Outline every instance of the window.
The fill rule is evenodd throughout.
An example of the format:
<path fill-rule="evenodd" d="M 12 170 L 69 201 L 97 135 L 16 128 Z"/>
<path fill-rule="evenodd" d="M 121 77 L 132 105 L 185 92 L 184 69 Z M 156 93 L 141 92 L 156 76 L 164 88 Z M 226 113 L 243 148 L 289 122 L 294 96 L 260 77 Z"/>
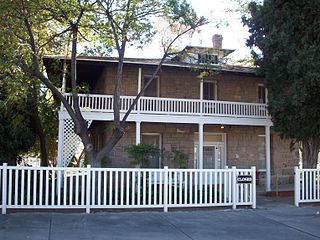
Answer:
<path fill-rule="evenodd" d="M 159 148 L 160 151 L 161 149 L 161 134 L 159 133 L 143 133 L 142 135 L 141 142 L 145 144 L 153 145 L 155 147 Z M 149 165 L 147 165 L 151 168 L 161 168 L 160 156 L 156 158 L 152 159 L 149 160 Z"/>
<path fill-rule="evenodd" d="M 259 103 L 267 103 L 267 90 L 264 86 L 263 84 L 259 84 L 258 87 L 258 99 Z"/>
<path fill-rule="evenodd" d="M 198 63 L 203 64 L 218 64 L 218 57 L 217 55 L 203 54 L 198 54 Z"/>
<path fill-rule="evenodd" d="M 258 171 L 265 171 L 266 167 L 266 156 L 265 139 L 265 135 L 258 135 Z"/>
<path fill-rule="evenodd" d="M 156 77 L 147 88 L 144 92 L 144 96 L 151 97 L 159 97 L 159 77 Z M 144 84 L 145 86 L 151 78 L 153 76 L 144 76 L 143 80 Z"/>
<path fill-rule="evenodd" d="M 203 84 L 203 99 L 206 100 L 216 100 L 217 98 L 217 83 L 214 81 L 204 81 Z"/>

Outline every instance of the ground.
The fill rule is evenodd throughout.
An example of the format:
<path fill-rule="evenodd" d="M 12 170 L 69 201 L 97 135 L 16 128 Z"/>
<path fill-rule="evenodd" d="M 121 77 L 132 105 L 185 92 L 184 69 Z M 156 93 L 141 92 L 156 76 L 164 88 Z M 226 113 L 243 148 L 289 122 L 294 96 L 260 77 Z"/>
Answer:
<path fill-rule="evenodd" d="M 166 213 L 153 211 L 129 212 L 100 212 L 91 214 L 77 213 L 36 213 L 32 212 L 24 213 L 10 213 L 6 215 L 0 215 L 0 240 L 18 240 L 22 239 L 41 240 L 57 240 L 112 239 L 135 239 L 139 240 L 146 239 L 182 239 L 192 239 L 196 240 L 205 239 L 270 239 L 274 240 L 291 239 L 320 239 L 320 205 L 306 205 L 296 208 L 291 202 L 263 197 L 259 197 L 257 209 L 211 209 L 176 210 Z"/>

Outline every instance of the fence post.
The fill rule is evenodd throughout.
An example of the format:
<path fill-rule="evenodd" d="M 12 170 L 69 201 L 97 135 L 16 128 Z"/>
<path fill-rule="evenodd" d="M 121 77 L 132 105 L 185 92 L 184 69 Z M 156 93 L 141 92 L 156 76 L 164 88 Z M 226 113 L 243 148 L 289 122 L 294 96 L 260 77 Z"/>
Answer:
<path fill-rule="evenodd" d="M 3 167 L 2 182 L 2 214 L 6 214 L 7 204 L 7 163 L 3 163 Z"/>
<path fill-rule="evenodd" d="M 299 207 L 300 197 L 300 174 L 299 170 L 297 166 L 295 166 L 294 169 L 294 202 L 296 207 Z"/>
<path fill-rule="evenodd" d="M 168 183 L 168 166 L 164 166 L 164 187 L 163 185 L 164 189 L 164 212 L 168 212 L 168 186 L 169 188 Z"/>
<path fill-rule="evenodd" d="M 235 209 L 236 209 L 237 203 L 237 179 L 236 181 L 237 175 L 237 170 L 235 166 L 232 166 L 232 204 L 233 202 L 232 208 Z"/>
<path fill-rule="evenodd" d="M 88 214 L 90 213 L 90 209 L 91 203 L 90 205 L 91 197 L 91 165 L 87 165 L 87 174 L 86 191 L 86 213 Z"/>
<path fill-rule="evenodd" d="M 252 208 L 255 209 L 256 207 L 256 167 L 254 166 L 251 167 L 252 175 Z"/>

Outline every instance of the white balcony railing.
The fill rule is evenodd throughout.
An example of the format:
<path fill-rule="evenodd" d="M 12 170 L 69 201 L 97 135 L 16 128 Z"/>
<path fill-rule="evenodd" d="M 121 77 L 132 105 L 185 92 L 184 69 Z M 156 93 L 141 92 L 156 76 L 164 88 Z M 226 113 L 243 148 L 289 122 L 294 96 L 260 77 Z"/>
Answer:
<path fill-rule="evenodd" d="M 141 97 L 131 113 L 156 114 L 179 115 L 186 115 L 220 116 L 237 117 L 260 118 L 268 118 L 267 104 L 220 101 L 208 100 L 186 99 L 151 97 Z M 79 104 L 82 111 L 99 112 L 113 112 L 113 95 L 83 94 L 79 94 Z M 121 96 L 120 103 L 120 110 L 123 112 L 127 111 L 134 100 L 136 96 Z M 69 103 L 72 104 L 72 94 L 65 94 Z"/>

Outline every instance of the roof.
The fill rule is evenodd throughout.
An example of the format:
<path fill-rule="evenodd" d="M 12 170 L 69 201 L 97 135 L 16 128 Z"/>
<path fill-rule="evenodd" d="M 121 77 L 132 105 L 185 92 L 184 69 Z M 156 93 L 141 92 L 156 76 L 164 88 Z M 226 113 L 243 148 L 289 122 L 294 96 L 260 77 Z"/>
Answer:
<path fill-rule="evenodd" d="M 225 72 L 244 73 L 249 74 L 256 74 L 256 68 L 238 66 L 223 64 L 224 65 L 218 64 L 206 65 L 194 64 L 182 62 L 173 61 L 170 59 L 166 59 L 163 64 L 163 66 L 171 67 L 188 68 L 212 70 L 220 71 Z M 159 58 L 125 58 L 124 61 L 125 64 L 130 64 L 145 65 L 156 66 L 160 63 L 161 59 Z M 115 57 L 108 57 L 86 56 L 78 56 L 77 61 L 101 62 L 112 63 L 117 63 L 119 58 Z M 67 56 L 55 55 L 51 55 L 49 56 L 45 56 L 44 59 L 54 59 L 67 60 L 71 60 L 71 57 Z"/>

